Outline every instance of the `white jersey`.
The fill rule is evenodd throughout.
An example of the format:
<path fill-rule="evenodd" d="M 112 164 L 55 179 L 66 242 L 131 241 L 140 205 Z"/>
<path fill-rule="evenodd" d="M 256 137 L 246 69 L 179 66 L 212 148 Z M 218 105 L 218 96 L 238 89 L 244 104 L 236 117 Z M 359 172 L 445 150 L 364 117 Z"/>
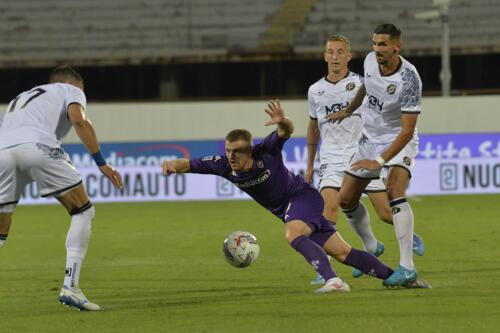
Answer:
<path fill-rule="evenodd" d="M 67 111 L 69 105 L 74 103 L 79 104 L 84 108 L 86 107 L 86 97 L 82 90 L 72 85 L 63 83 L 54 83 L 35 87 L 28 91 L 23 92 L 10 102 L 6 112 L 0 124 L 0 149 L 26 143 L 41 143 L 51 147 L 60 147 L 61 141 L 68 133 L 72 125 L 69 119 Z"/>
<path fill-rule="evenodd" d="M 401 56 L 401 66 L 392 74 L 388 76 L 384 76 L 380 73 L 379 64 L 377 63 L 375 53 L 371 52 L 367 56 L 364 62 L 364 71 L 365 73 L 364 82 L 367 92 L 361 108 L 361 113 L 363 118 L 364 128 L 363 134 L 372 142 L 382 144 L 392 143 L 401 130 L 400 114 L 419 114 L 421 109 L 422 83 L 416 68 Z M 418 140 L 417 130 L 415 128 L 414 139 Z"/>
<path fill-rule="evenodd" d="M 362 132 L 362 121 L 359 113 L 357 112 L 351 117 L 344 119 L 340 124 L 328 122 L 325 117 L 332 113 L 340 111 L 347 106 L 354 97 L 362 82 L 361 76 L 350 71 L 347 76 L 334 84 L 325 77 L 310 86 L 308 91 L 309 115 L 312 119 L 317 119 L 322 142 L 320 148 L 320 164 L 337 163 L 335 164 L 347 162 L 354 152 Z"/>

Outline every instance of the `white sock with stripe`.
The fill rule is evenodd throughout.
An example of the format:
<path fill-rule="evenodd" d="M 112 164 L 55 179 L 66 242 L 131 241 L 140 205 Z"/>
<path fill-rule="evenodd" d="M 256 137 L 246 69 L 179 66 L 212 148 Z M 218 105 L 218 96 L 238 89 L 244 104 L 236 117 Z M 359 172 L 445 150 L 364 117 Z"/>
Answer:
<path fill-rule="evenodd" d="M 414 223 L 414 219 L 411 207 L 405 197 L 390 200 L 389 204 L 392 210 L 394 227 L 400 250 L 400 265 L 408 269 L 414 269 L 413 256 L 413 243 Z"/>
<path fill-rule="evenodd" d="M 78 287 L 80 274 L 82 265 L 87 249 L 91 231 L 91 223 L 95 213 L 94 207 L 89 202 L 90 206 L 83 211 L 72 214 L 71 223 L 67 236 L 66 243 L 67 254 L 65 278 L 64 279 L 64 285 L 69 288 Z"/>
<path fill-rule="evenodd" d="M 365 251 L 372 253 L 376 252 L 377 244 L 377 240 L 375 237 L 371 228 L 369 214 L 362 202 L 358 202 L 360 203 L 353 209 L 347 209 L 343 211 L 348 222 L 362 240 Z"/>

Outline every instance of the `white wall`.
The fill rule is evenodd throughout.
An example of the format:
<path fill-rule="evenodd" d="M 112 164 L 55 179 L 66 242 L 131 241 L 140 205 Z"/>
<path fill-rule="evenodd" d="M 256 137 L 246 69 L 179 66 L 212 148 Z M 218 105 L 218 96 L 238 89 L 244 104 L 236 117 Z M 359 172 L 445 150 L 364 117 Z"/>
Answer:
<path fill-rule="evenodd" d="M 89 103 L 87 112 L 96 128 L 100 141 L 116 142 L 125 141 L 188 140 L 218 139 L 224 137 L 227 132 L 234 128 L 245 128 L 251 131 L 255 137 L 262 137 L 271 130 L 263 125 L 268 116 L 263 112 L 267 101 L 257 101 L 197 102 L 153 103 Z M 500 96 L 468 96 L 447 98 L 435 97 L 427 97 L 423 99 L 423 113 L 419 116 L 418 127 L 420 133 L 500 132 Z M 296 129 L 294 136 L 305 137 L 308 119 L 306 99 L 303 100 L 285 100 L 281 102 L 288 116 L 294 121 Z M 79 141 L 72 132 L 65 141 L 70 143 Z"/>

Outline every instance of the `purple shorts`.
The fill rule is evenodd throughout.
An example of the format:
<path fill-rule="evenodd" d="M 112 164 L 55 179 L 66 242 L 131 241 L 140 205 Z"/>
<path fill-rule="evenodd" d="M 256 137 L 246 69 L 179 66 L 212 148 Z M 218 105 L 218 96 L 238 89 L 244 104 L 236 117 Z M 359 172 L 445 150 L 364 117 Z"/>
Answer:
<path fill-rule="evenodd" d="M 293 220 L 300 220 L 306 223 L 311 229 L 313 233 L 319 232 L 322 233 L 329 232 L 333 233 L 336 231 L 333 225 L 324 218 L 323 215 L 324 204 L 323 199 L 318 191 L 311 187 L 312 188 L 306 188 L 292 198 L 286 211 L 284 221 L 286 223 Z"/>

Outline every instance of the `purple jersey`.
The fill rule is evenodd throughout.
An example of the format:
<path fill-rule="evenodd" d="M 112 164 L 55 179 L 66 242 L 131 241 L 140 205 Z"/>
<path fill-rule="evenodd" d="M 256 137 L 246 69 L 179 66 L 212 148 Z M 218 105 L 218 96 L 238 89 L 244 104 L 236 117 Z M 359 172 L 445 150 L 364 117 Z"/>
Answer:
<path fill-rule="evenodd" d="M 254 146 L 252 157 L 254 161 L 251 171 L 244 173 L 237 173 L 232 170 L 226 156 L 209 156 L 199 159 L 190 160 L 190 172 L 201 174 L 211 174 L 223 177 L 230 181 L 260 204 L 282 220 L 285 220 L 285 213 L 290 203 L 295 196 L 306 190 L 317 191 L 300 176 L 295 175 L 286 168 L 282 159 L 281 151 L 286 140 L 279 137 L 277 131 L 273 131 L 260 143 Z"/>

